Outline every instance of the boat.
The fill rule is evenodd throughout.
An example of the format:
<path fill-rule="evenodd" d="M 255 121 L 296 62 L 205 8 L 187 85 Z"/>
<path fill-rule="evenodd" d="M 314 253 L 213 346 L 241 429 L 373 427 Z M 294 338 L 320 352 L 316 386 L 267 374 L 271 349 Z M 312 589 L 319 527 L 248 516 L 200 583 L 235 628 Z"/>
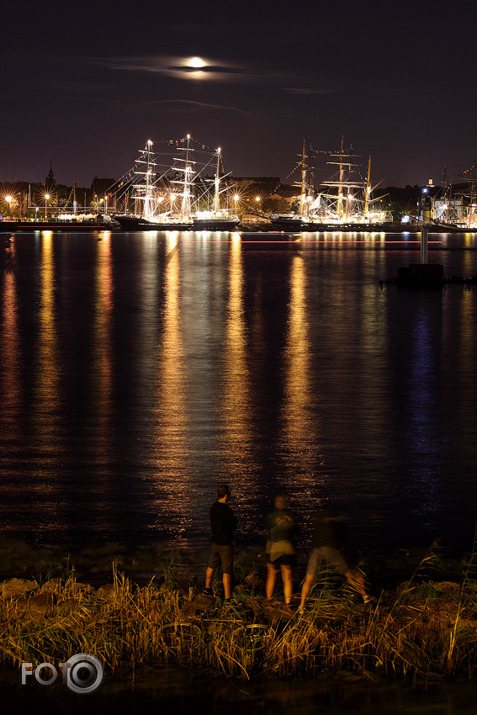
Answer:
<path fill-rule="evenodd" d="M 342 137 L 339 151 L 330 153 L 330 158 L 335 160 L 326 163 L 337 166 L 337 171 L 335 175 L 321 184 L 322 190 L 316 193 L 311 178 L 311 171 L 306 152 L 306 144 L 304 139 L 302 154 L 296 168 L 301 168 L 301 181 L 294 185 L 300 188 L 298 211 L 285 214 L 274 214 L 270 216 L 272 227 L 279 230 L 294 231 L 383 231 L 393 222 L 389 212 L 374 209 L 372 204 L 384 197 L 372 198 L 372 192 L 378 185 L 371 187 L 370 179 L 371 171 L 371 157 L 369 157 L 366 182 L 356 176 L 357 164 L 355 164 L 353 150 L 344 148 L 344 138 Z"/>
<path fill-rule="evenodd" d="M 295 233 L 279 231 L 260 232 L 251 231 L 249 232 L 240 232 L 239 234 L 241 247 L 248 249 L 273 251 L 280 250 L 298 250 L 302 248 L 302 237 L 301 233 Z"/>
<path fill-rule="evenodd" d="M 0 233 L 10 233 L 15 231 L 18 223 L 18 221 L 16 221 L 0 219 Z"/>
<path fill-rule="evenodd" d="M 174 158 L 172 166 L 161 175 L 157 175 L 155 158 L 152 148 L 154 142 L 149 139 L 142 149 L 133 169 L 128 174 L 128 180 L 119 182 L 118 189 L 121 198 L 125 197 L 125 204 L 129 194 L 135 203 L 135 210 L 113 215 L 123 231 L 147 230 L 233 231 L 239 223 L 239 218 L 220 205 L 220 196 L 223 191 L 220 187 L 221 180 L 225 178 L 220 172 L 221 148 L 216 150 L 216 168 L 214 180 L 214 191 L 212 205 L 207 205 L 210 200 L 210 191 L 205 179 L 198 180 L 201 172 L 195 170 L 195 162 L 192 158 L 191 136 L 187 134 L 186 138 L 176 141 L 176 150 L 182 154 Z M 193 196 L 193 189 L 200 184 L 205 187 L 200 196 Z M 180 209 L 175 211 L 176 199 L 180 199 Z M 170 210 L 161 210 L 168 202 Z"/>
<path fill-rule="evenodd" d="M 72 216 L 60 216 L 43 220 L 17 220 L 14 232 L 54 231 L 52 232 L 85 232 L 111 230 L 119 228 L 119 224 L 110 216 L 106 215 L 90 216 L 86 215 Z"/>
<path fill-rule="evenodd" d="M 229 175 L 221 176 L 221 148 L 216 149 L 217 158 L 216 169 L 214 179 L 214 188 L 212 210 L 197 210 L 192 217 L 194 230 L 209 231 L 234 231 L 240 222 L 239 218 L 231 213 L 228 209 L 221 207 L 220 200 L 221 190 L 220 185 L 221 181 Z"/>

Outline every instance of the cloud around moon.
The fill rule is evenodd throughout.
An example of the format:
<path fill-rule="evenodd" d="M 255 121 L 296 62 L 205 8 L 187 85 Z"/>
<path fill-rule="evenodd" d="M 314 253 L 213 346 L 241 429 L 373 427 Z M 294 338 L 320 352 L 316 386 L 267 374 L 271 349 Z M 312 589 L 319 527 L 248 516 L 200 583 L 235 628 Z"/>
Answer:
<path fill-rule="evenodd" d="M 111 69 L 124 71 L 162 74 L 176 79 L 193 80 L 204 80 L 227 81 L 248 77 L 254 74 L 248 68 L 234 64 L 221 62 L 197 56 L 184 57 L 162 56 L 152 55 L 154 56 L 141 56 L 118 58 L 113 58 L 109 60 L 99 60 L 98 63 Z"/>

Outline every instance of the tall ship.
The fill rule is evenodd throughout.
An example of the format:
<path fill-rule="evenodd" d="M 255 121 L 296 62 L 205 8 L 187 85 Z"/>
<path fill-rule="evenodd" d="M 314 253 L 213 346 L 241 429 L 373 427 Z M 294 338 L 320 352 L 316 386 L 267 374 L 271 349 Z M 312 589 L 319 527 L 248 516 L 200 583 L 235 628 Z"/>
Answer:
<path fill-rule="evenodd" d="M 383 197 L 373 198 L 372 194 L 379 184 L 371 186 L 371 155 L 368 160 L 367 178 L 363 180 L 359 174 L 359 168 L 353 150 L 344 148 L 344 138 L 342 137 L 339 151 L 329 153 L 330 160 L 326 163 L 336 168 L 329 179 L 320 183 L 319 192 L 315 190 L 311 165 L 304 140 L 302 154 L 295 168 L 300 170 L 301 180 L 294 184 L 300 191 L 297 197 L 297 210 L 286 214 L 271 214 L 272 228 L 283 230 L 316 231 L 356 230 L 379 230 L 390 224 L 392 220 L 391 214 L 375 206 Z"/>
<path fill-rule="evenodd" d="M 230 191 L 228 186 L 222 187 L 223 180 L 229 176 L 222 171 L 222 155 L 220 147 L 213 152 L 213 158 L 209 156 L 207 161 L 198 163 L 195 158 L 192 136 L 188 135 L 184 138 L 175 142 L 175 155 L 171 165 L 167 165 L 162 172 L 158 171 L 156 157 L 152 149 L 154 142 L 150 139 L 140 152 L 133 169 L 119 181 L 113 189 L 119 201 L 123 203 L 124 211 L 114 216 L 123 230 L 184 230 L 233 231 L 239 222 L 239 218 L 231 213 L 222 197 Z M 214 178 L 210 179 L 204 175 L 214 159 Z"/>

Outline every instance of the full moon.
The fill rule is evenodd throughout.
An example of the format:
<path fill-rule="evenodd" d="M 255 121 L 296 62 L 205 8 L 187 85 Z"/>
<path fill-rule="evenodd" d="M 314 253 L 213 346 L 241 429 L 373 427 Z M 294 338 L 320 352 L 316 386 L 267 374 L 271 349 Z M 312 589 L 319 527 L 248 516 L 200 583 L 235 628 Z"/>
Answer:
<path fill-rule="evenodd" d="M 190 67 L 200 69 L 204 67 L 205 67 L 205 62 L 199 57 L 193 57 L 189 59 L 188 64 Z"/>

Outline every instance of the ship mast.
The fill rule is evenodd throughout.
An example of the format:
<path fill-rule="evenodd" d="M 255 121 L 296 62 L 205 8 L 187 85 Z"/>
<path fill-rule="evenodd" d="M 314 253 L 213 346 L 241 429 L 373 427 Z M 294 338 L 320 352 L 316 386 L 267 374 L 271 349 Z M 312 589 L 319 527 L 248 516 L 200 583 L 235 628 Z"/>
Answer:
<path fill-rule="evenodd" d="M 368 218 L 369 202 L 370 195 L 371 191 L 370 179 L 371 173 L 371 158 L 373 157 L 369 156 L 368 163 L 368 168 L 366 185 L 365 196 L 365 201 L 364 214 L 366 219 Z"/>
<path fill-rule="evenodd" d="M 190 135 L 187 134 L 186 141 L 184 165 L 184 170 L 183 188 L 181 210 L 181 219 L 189 219 L 191 215 L 190 186 L 192 169 L 189 162 L 190 146 Z"/>
<path fill-rule="evenodd" d="M 322 184 L 336 190 L 336 193 L 324 196 L 335 201 L 336 205 L 335 220 L 342 222 L 344 218 L 347 222 L 351 211 L 352 214 L 351 204 L 354 198 L 351 192 L 352 189 L 363 189 L 363 182 L 352 181 L 351 174 L 352 168 L 356 166 L 352 161 L 352 148 L 345 152 L 344 145 L 344 138 L 342 135 L 341 139 L 340 150 L 331 154 L 332 157 L 337 158 L 337 161 L 329 161 L 328 164 L 333 165 L 337 165 L 339 169 L 337 180 L 326 181 Z M 344 192 L 345 188 L 347 190 L 346 199 Z M 345 171 L 347 171 L 347 179 L 345 179 Z M 346 206 L 343 205 L 346 201 Z"/>
<path fill-rule="evenodd" d="M 300 215 L 304 215 L 306 212 L 306 208 L 308 205 L 306 201 L 307 177 L 307 170 L 305 148 L 305 139 L 303 139 L 303 145 L 301 163 L 301 183 L 300 206 Z"/>
<path fill-rule="evenodd" d="M 145 148 L 141 152 L 136 164 L 145 165 L 145 170 L 135 170 L 135 174 L 139 179 L 139 183 L 133 184 L 134 193 L 132 198 L 143 202 L 142 214 L 147 221 L 154 215 L 153 188 L 154 183 L 152 177 L 154 171 L 155 163 L 151 157 L 151 147 L 154 143 L 149 139 L 146 143 Z"/>
<path fill-rule="evenodd" d="M 220 146 L 217 150 L 217 162 L 215 178 L 214 183 L 214 191 L 213 210 L 215 214 L 219 213 L 220 209 L 219 191 L 220 187 L 220 164 L 221 150 Z"/>
<path fill-rule="evenodd" d="M 476 195 L 475 191 L 476 187 L 476 162 L 474 159 L 474 163 L 472 169 L 472 175 L 471 192 L 470 199 L 469 222 L 469 226 L 471 226 L 473 218 L 475 214 L 476 202 Z"/>
<path fill-rule="evenodd" d="M 338 217 L 341 221 L 342 217 L 342 209 L 343 187 L 343 153 L 344 137 L 342 134 L 341 139 L 339 159 L 339 176 L 338 199 Z"/>

